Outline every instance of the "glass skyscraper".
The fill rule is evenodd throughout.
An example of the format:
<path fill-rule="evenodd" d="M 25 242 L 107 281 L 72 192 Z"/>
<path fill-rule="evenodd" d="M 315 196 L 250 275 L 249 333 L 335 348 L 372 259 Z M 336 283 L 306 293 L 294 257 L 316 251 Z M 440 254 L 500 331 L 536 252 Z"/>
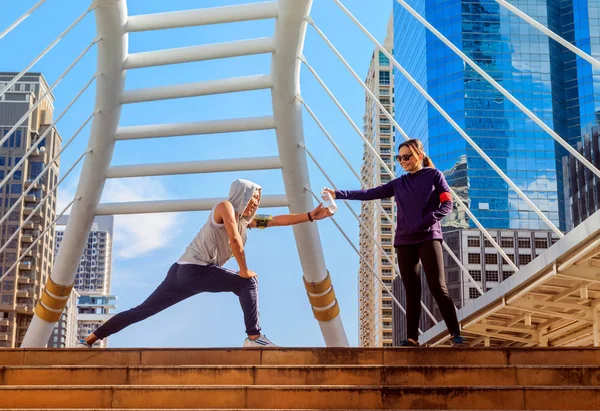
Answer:
<path fill-rule="evenodd" d="M 562 137 L 574 145 L 597 123 L 600 111 L 600 80 L 590 65 L 499 5 L 493 0 L 408 0 L 406 1 L 483 69 Z M 550 137 L 407 12 L 401 5 L 394 1 L 394 57 L 403 66 L 540 209 L 563 231 L 566 226 L 566 212 L 561 158 L 566 152 Z M 410 137 L 422 139 L 427 152 L 485 227 L 500 229 L 548 229 L 543 222 L 402 75 L 395 70 L 395 110 L 397 121 Z M 595 57 L 600 57 L 600 6 L 596 0 L 512 0 L 512 4 Z M 475 226 L 465 217 L 454 214 L 448 223 L 455 226 Z"/>

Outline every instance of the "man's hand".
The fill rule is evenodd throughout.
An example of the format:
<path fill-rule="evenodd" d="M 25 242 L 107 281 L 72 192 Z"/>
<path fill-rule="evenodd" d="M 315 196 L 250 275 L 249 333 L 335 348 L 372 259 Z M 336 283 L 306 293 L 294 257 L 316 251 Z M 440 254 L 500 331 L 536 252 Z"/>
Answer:
<path fill-rule="evenodd" d="M 323 207 L 323 203 L 320 203 L 315 209 L 310 212 L 311 216 L 314 220 L 320 220 L 325 218 L 330 217 L 333 215 L 329 209 L 325 207 Z"/>
<path fill-rule="evenodd" d="M 243 270 L 245 271 L 240 270 L 239 275 L 243 278 L 250 278 L 257 277 L 257 275 L 254 271 L 250 270 Z"/>

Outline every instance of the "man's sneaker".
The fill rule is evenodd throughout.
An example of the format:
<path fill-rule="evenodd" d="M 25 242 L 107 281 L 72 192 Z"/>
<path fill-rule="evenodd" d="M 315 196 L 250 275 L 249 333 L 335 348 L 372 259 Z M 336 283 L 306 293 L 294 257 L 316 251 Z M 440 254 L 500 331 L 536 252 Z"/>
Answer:
<path fill-rule="evenodd" d="M 404 347 L 418 347 L 421 345 L 417 342 L 414 342 L 410 340 L 406 339 L 407 340 L 402 340 L 399 344 L 399 346 Z"/>
<path fill-rule="evenodd" d="M 76 345 L 75 348 L 88 348 L 88 349 L 93 347 L 93 345 L 88 344 L 85 340 L 81 339 Z"/>
<path fill-rule="evenodd" d="M 243 347 L 257 347 L 261 348 L 268 347 L 278 347 L 278 346 L 271 342 L 265 335 L 261 334 L 257 339 L 251 340 L 250 338 L 246 338 L 244 342 Z"/>
<path fill-rule="evenodd" d="M 459 348 L 468 347 L 468 346 L 467 342 L 465 338 L 459 335 L 457 335 L 453 337 L 451 341 L 452 342 L 452 346 L 455 347 Z"/>

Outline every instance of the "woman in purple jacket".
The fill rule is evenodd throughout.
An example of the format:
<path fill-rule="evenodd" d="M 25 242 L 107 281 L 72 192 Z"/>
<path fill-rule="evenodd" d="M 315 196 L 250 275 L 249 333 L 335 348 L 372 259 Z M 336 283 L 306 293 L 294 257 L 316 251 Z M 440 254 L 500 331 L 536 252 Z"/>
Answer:
<path fill-rule="evenodd" d="M 443 240 L 440 222 L 452 209 L 452 201 L 449 187 L 442 172 L 434 168 L 432 161 L 425 154 L 421 140 L 411 139 L 401 144 L 396 158 L 407 173 L 381 186 L 365 190 L 337 191 L 326 189 L 335 199 L 360 200 L 364 201 L 395 197 L 397 208 L 397 224 L 394 245 L 398 258 L 399 267 L 406 292 L 407 339 L 401 342 L 401 346 L 418 346 L 418 330 L 421 311 L 420 301 L 421 295 L 420 273 L 422 264 L 431 293 L 435 299 L 452 337 L 452 346 L 465 346 L 465 340 L 460 334 L 460 330 L 453 302 L 449 295 L 444 276 L 442 245 Z"/>

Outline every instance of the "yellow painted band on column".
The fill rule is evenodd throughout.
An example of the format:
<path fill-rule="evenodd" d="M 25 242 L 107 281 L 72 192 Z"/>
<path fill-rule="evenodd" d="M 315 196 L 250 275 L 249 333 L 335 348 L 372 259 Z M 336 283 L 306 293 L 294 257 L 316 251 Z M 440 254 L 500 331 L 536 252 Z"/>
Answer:
<path fill-rule="evenodd" d="M 45 288 L 42 293 L 41 300 L 47 308 L 58 310 L 62 310 L 66 305 L 69 297 L 57 298 L 47 293 L 49 292 Z"/>
<path fill-rule="evenodd" d="M 315 282 L 309 282 L 303 277 L 304 282 L 305 286 L 307 292 L 314 294 L 319 294 L 323 293 L 329 289 L 332 285 L 330 276 L 327 270 L 327 275 L 325 279 L 319 282 L 313 283 Z"/>
<path fill-rule="evenodd" d="M 71 292 L 74 285 L 74 282 L 70 285 L 66 286 L 64 285 L 60 285 L 56 283 L 49 277 L 46 283 L 45 288 L 52 294 L 60 297 L 69 296 Z"/>
<path fill-rule="evenodd" d="M 43 320 L 51 323 L 55 323 L 56 322 L 60 319 L 62 312 L 55 312 L 50 310 L 46 308 L 42 305 L 40 300 L 40 302 L 38 302 L 35 308 L 35 313 Z"/>
<path fill-rule="evenodd" d="M 333 303 L 335 299 L 335 292 L 332 286 L 327 293 L 322 295 L 317 296 L 307 293 L 310 302 L 313 307 L 326 307 Z"/>
<path fill-rule="evenodd" d="M 325 310 L 315 310 L 315 308 L 313 308 L 313 313 L 315 318 L 319 321 L 325 321 L 323 322 L 329 321 L 333 319 L 339 315 L 340 311 L 340 309 L 337 300 L 335 300 L 335 304 L 331 307 Z"/>

